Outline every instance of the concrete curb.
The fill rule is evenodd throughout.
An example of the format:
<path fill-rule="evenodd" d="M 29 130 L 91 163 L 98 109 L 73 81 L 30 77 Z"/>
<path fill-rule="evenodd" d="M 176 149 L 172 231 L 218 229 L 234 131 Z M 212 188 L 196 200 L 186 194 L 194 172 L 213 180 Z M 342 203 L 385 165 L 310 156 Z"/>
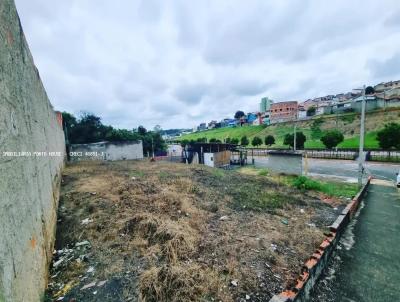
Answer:
<path fill-rule="evenodd" d="M 371 181 L 371 177 L 369 177 L 366 184 L 361 189 L 358 193 L 346 207 L 330 227 L 326 237 L 315 252 L 312 255 L 305 263 L 298 278 L 296 280 L 296 284 L 293 288 L 286 290 L 279 294 L 272 297 L 268 302 L 305 302 L 309 300 L 309 295 L 313 287 L 328 263 L 331 256 L 337 245 L 340 238 L 347 226 L 354 216 L 366 192 Z"/>

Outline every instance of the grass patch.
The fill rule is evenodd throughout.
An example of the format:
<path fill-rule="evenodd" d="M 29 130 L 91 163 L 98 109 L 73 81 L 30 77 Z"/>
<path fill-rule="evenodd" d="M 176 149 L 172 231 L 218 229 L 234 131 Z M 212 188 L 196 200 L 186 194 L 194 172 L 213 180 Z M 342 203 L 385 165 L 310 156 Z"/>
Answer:
<path fill-rule="evenodd" d="M 265 211 L 277 209 L 282 207 L 289 202 L 289 200 L 286 195 L 276 191 L 267 191 L 263 190 L 261 186 L 255 186 L 251 184 L 245 184 L 234 189 L 230 194 L 233 198 L 233 207 L 238 210 L 246 210 Z"/>
<path fill-rule="evenodd" d="M 260 169 L 260 171 L 258 173 L 259 176 L 267 176 L 269 173 L 267 169 Z"/>
<path fill-rule="evenodd" d="M 342 183 L 332 182 L 324 182 L 311 179 L 305 176 L 298 176 L 292 180 L 291 185 L 303 191 L 312 190 L 322 192 L 330 196 L 341 197 L 346 197 L 351 198 L 357 194 L 358 188 L 357 184 Z"/>

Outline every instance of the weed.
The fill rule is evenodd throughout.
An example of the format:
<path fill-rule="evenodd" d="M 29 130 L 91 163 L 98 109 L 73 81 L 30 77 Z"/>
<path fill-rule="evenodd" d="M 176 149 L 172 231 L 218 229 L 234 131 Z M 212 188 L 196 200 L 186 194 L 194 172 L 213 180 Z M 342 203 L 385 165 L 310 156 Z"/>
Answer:
<path fill-rule="evenodd" d="M 323 182 L 311 179 L 305 176 L 298 176 L 292 181 L 292 185 L 297 188 L 303 191 L 310 190 L 319 191 L 331 196 L 342 197 L 353 197 L 357 193 L 358 189 L 356 184 L 348 184 L 332 182 Z"/>
<path fill-rule="evenodd" d="M 267 176 L 269 173 L 267 169 L 260 169 L 260 171 L 258 173 L 259 176 Z"/>

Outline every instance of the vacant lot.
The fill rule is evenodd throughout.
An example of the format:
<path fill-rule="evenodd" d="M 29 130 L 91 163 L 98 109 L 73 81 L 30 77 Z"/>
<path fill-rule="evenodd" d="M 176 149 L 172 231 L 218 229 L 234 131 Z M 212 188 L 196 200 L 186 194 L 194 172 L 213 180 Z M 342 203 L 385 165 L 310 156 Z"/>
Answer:
<path fill-rule="evenodd" d="M 346 198 L 329 197 L 319 192 L 299 190 L 278 177 L 246 170 L 231 171 L 163 162 L 89 162 L 70 165 L 65 169 L 59 210 L 56 249 L 50 274 L 47 300 L 79 301 L 265 301 L 289 285 L 299 272 L 304 261 L 321 242 L 325 228 L 335 219 L 340 208 L 347 202 Z"/>

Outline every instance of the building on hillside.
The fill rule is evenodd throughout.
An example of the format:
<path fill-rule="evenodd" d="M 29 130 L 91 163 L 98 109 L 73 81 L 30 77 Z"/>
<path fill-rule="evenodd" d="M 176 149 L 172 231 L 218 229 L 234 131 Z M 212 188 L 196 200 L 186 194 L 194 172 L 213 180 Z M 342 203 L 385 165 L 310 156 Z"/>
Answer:
<path fill-rule="evenodd" d="M 214 120 L 208 123 L 208 129 L 212 129 L 217 128 L 217 126 L 218 122 Z"/>
<path fill-rule="evenodd" d="M 377 92 L 381 92 L 392 89 L 396 88 L 400 88 L 400 80 L 396 81 L 393 81 L 380 83 L 374 86 L 374 90 Z"/>
<path fill-rule="evenodd" d="M 307 112 L 305 108 L 304 104 L 299 104 L 298 107 L 298 112 L 297 117 L 300 121 L 301 120 L 307 119 Z"/>
<path fill-rule="evenodd" d="M 202 131 L 207 129 L 207 124 L 205 123 L 200 123 L 200 124 L 197 128 L 198 131 Z"/>
<path fill-rule="evenodd" d="M 247 116 L 246 120 L 248 124 L 253 124 L 254 121 L 258 120 L 258 117 L 257 113 L 248 113 Z"/>
<path fill-rule="evenodd" d="M 296 101 L 289 101 L 285 102 L 281 102 L 271 104 L 270 116 L 270 120 L 271 124 L 289 121 L 295 120 L 297 117 L 298 102 Z"/>
<path fill-rule="evenodd" d="M 269 111 L 271 106 L 273 102 L 272 100 L 267 97 L 263 97 L 260 102 L 260 106 L 259 110 L 261 113 Z"/>

